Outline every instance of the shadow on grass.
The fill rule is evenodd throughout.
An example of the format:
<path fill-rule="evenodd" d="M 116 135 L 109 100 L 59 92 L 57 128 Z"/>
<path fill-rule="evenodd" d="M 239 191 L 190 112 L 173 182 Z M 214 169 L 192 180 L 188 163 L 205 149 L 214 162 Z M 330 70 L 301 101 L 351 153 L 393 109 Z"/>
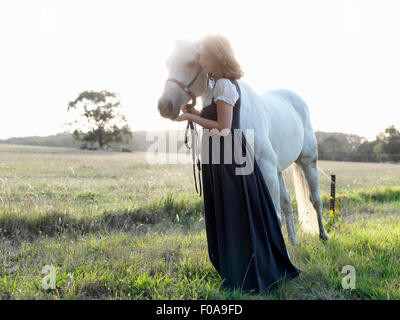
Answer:
<path fill-rule="evenodd" d="M 14 241 L 33 241 L 39 236 L 46 236 L 55 237 L 65 235 L 76 236 L 99 232 L 109 233 L 113 231 L 124 232 L 141 232 L 146 231 L 153 226 L 157 224 L 177 226 L 190 228 L 194 221 L 204 218 L 202 200 L 192 201 L 187 201 L 182 197 L 176 198 L 170 192 L 165 198 L 138 208 L 133 208 L 125 207 L 120 210 L 108 211 L 104 211 L 99 215 L 92 217 L 81 217 L 59 211 L 37 212 L 26 214 L 17 213 L 5 207 L 0 212 L 0 238 L 8 238 Z"/>

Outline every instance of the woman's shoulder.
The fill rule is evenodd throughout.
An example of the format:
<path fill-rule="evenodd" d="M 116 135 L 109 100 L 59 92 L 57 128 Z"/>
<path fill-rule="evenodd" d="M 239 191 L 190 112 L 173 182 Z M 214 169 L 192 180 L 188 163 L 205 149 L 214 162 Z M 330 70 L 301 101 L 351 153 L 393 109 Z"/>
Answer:
<path fill-rule="evenodd" d="M 223 91 L 229 89 L 227 90 L 232 90 L 236 89 L 234 83 L 234 81 L 228 78 L 221 78 L 216 81 L 215 86 L 216 90 Z"/>
<path fill-rule="evenodd" d="M 221 78 L 217 80 L 215 84 L 215 88 L 217 92 L 236 92 L 237 90 L 233 80 L 232 80 L 228 78 Z"/>
<path fill-rule="evenodd" d="M 239 94 L 236 87 L 233 82 L 230 79 L 226 78 L 221 78 L 217 80 L 215 87 L 214 97 L 215 101 L 218 100 L 223 100 L 229 103 L 230 104 L 234 105 L 239 97 Z"/>

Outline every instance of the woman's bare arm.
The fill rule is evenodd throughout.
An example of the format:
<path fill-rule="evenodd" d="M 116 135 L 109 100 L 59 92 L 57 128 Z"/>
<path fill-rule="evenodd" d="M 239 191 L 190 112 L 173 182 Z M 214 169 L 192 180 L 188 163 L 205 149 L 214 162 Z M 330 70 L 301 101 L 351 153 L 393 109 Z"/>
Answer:
<path fill-rule="evenodd" d="M 200 111 L 196 110 L 198 109 L 192 108 L 191 110 L 191 114 L 192 113 L 196 115 L 200 116 Z"/>
<path fill-rule="evenodd" d="M 217 115 L 218 121 L 216 121 L 202 117 L 198 114 L 190 114 L 189 116 L 191 121 L 192 121 L 207 129 L 216 129 L 222 134 L 223 134 L 222 130 L 227 129 L 224 133 L 229 133 L 231 127 L 233 114 L 233 109 L 232 111 L 233 106 L 229 104 L 224 101 L 218 100 L 217 103 Z"/>

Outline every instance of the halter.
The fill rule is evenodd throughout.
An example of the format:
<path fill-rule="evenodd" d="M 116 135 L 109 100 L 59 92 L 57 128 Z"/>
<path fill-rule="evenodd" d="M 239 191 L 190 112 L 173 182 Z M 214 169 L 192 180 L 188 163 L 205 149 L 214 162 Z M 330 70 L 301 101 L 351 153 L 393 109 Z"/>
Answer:
<path fill-rule="evenodd" d="M 194 107 L 196 104 L 196 97 L 192 92 L 190 89 L 190 88 L 194 83 L 198 77 L 201 72 L 201 68 L 200 66 L 195 76 L 192 80 L 188 85 L 185 85 L 180 81 L 176 79 L 170 77 L 165 81 L 170 81 L 174 82 L 189 95 L 192 100 L 192 102 L 191 104 L 187 104 L 190 108 Z"/>
<path fill-rule="evenodd" d="M 196 135 L 198 138 L 198 135 L 195 124 L 191 121 L 188 120 L 188 123 L 185 132 L 185 144 L 188 149 L 192 149 L 193 170 L 196 192 L 198 196 L 201 196 L 201 178 L 200 174 L 201 168 L 196 140 L 194 136 Z M 192 104 L 187 104 L 190 113 L 192 108 L 196 105 L 196 97 L 190 89 L 190 88 L 194 83 L 198 77 L 201 72 L 201 66 L 199 69 L 195 76 L 192 80 L 188 85 L 184 85 L 183 83 L 176 79 L 173 78 L 169 78 L 165 81 L 170 81 L 174 82 L 189 95 L 192 100 Z M 192 144 L 190 147 L 187 143 L 187 134 L 189 127 L 191 128 Z M 197 186 L 196 176 L 195 171 L 196 171 L 195 167 L 196 163 L 198 170 L 199 189 Z M 197 153 L 197 164 L 196 162 L 195 157 Z"/>

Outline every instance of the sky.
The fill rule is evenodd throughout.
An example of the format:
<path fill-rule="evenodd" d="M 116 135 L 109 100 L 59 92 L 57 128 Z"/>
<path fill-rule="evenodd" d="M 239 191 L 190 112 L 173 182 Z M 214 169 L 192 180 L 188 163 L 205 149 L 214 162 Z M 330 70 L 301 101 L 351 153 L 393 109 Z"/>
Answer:
<path fill-rule="evenodd" d="M 187 122 L 176 122 L 160 117 L 157 108 L 157 101 L 163 90 L 168 75 L 165 62 L 174 49 L 174 39 L 199 39 L 206 33 L 223 34 L 230 40 L 237 59 L 245 73 L 242 79 L 258 92 L 280 88 L 292 90 L 301 96 L 308 105 L 314 131 L 353 133 L 372 140 L 389 125 L 400 127 L 400 102 L 398 87 L 400 83 L 400 55 L 398 1 L 379 0 L 373 1 L 312 0 L 292 1 L 242 0 L 212 1 L 170 0 L 166 1 L 74 0 L 1 0 L 0 5 L 0 138 L 40 135 L 45 136 L 68 130 L 64 123 L 68 117 L 67 104 L 85 90 L 108 90 L 120 94 L 122 109 L 132 130 L 184 129 Z"/>

